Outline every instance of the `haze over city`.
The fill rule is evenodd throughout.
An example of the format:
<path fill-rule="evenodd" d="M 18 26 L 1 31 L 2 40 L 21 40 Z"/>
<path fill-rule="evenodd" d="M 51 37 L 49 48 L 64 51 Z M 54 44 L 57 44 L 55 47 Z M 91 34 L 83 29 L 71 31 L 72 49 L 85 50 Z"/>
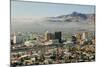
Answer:
<path fill-rule="evenodd" d="M 56 17 L 64 15 L 70 15 L 74 13 L 72 12 L 76 12 L 78 14 L 83 14 L 87 16 L 88 17 L 87 15 L 89 14 L 92 15 L 90 14 L 94 15 L 95 10 L 95 6 L 91 5 L 85 5 L 87 6 L 80 5 L 76 5 L 66 4 L 68 5 L 63 4 L 59 4 L 59 5 L 52 3 L 43 3 L 31 2 L 11 1 L 11 28 L 12 26 L 11 31 L 15 32 L 13 31 L 18 32 L 18 31 L 21 32 L 45 32 L 47 30 L 52 31 L 50 32 L 57 30 L 61 30 L 66 32 L 70 32 L 74 31 L 72 32 L 79 31 L 94 31 L 94 24 L 90 24 L 90 21 L 88 21 L 82 20 L 77 23 L 75 23 L 76 21 L 73 21 L 69 23 L 69 21 L 62 22 L 64 21 L 58 21 L 54 22 L 46 20 L 49 18 L 49 20 L 51 20 Z M 62 18 L 56 18 L 59 19 L 66 20 L 66 19 L 66 18 L 70 18 L 68 17 L 64 18 L 63 16 Z M 82 18 L 80 17 L 82 16 L 75 16 L 74 19 L 75 17 L 77 17 Z M 73 17 L 71 15 L 71 18 L 73 18 Z M 92 22 L 94 23 L 94 19 Z M 83 15 L 82 19 L 84 17 Z M 77 18 L 75 19 L 76 20 L 77 20 Z M 51 18 L 52 17 L 54 18 Z M 70 19 L 68 19 L 67 19 L 68 20 Z"/>

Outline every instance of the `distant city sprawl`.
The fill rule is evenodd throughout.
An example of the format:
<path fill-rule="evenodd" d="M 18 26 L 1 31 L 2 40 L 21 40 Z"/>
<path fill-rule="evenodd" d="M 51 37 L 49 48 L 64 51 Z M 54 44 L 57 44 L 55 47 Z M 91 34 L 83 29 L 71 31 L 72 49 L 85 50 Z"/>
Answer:
<path fill-rule="evenodd" d="M 57 31 L 52 33 L 48 31 L 44 32 L 44 34 L 33 32 L 15 32 L 11 33 L 11 66 L 18 66 L 23 65 L 21 66 L 28 65 L 35 65 L 50 64 L 67 63 L 85 62 L 87 62 L 91 61 L 89 62 L 95 61 L 95 34 L 94 32 L 90 32 L 68 33 L 64 33 L 60 31 Z"/>

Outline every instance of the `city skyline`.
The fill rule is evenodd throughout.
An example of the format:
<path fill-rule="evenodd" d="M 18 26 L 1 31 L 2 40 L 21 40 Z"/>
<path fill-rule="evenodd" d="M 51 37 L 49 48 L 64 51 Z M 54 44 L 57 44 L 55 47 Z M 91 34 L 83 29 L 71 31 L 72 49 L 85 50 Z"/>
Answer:
<path fill-rule="evenodd" d="M 28 2 L 20 1 L 13 1 L 11 0 L 11 22 L 10 26 L 11 26 L 10 34 L 11 54 L 10 53 L 11 58 L 10 59 L 11 67 L 20 66 L 39 65 L 56 64 L 69 63 L 88 62 L 94 62 L 95 60 L 95 6 L 91 5 L 84 5 L 68 4 L 64 4 L 46 3 L 36 2 L 32 2 L 26 1 Z"/>

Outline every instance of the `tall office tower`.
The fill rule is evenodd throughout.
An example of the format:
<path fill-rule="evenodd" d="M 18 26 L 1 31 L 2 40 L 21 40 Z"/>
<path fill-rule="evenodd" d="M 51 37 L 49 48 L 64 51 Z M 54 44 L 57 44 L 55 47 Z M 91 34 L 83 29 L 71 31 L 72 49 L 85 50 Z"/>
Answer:
<path fill-rule="evenodd" d="M 54 35 L 51 33 L 48 32 L 48 30 L 45 34 L 45 40 L 48 41 L 54 39 Z"/>
<path fill-rule="evenodd" d="M 82 36 L 83 41 L 86 37 L 84 32 L 82 35 Z"/>
<path fill-rule="evenodd" d="M 80 40 L 82 39 L 82 34 L 81 33 L 77 33 L 76 36 L 77 39 Z"/>
<path fill-rule="evenodd" d="M 13 39 L 13 43 L 16 44 L 16 34 L 14 33 Z"/>
<path fill-rule="evenodd" d="M 84 32 L 82 33 L 78 33 L 76 37 L 77 37 L 77 41 L 79 45 L 80 43 L 80 45 L 84 44 L 84 42 L 88 39 L 89 35 L 89 33 L 88 32 Z"/>
<path fill-rule="evenodd" d="M 16 33 L 14 33 L 13 40 L 14 45 L 15 44 L 19 44 L 23 42 L 23 36 L 21 35 L 16 35 Z"/>
<path fill-rule="evenodd" d="M 82 38 L 84 41 L 87 37 L 88 38 L 89 33 L 87 32 L 83 32 L 82 34 Z"/>
<path fill-rule="evenodd" d="M 58 39 L 60 44 L 62 41 L 61 37 L 62 39 L 62 32 L 58 31 L 60 32 L 55 32 L 55 39 Z"/>
<path fill-rule="evenodd" d="M 45 33 L 45 40 L 47 40 L 47 36 L 48 32 L 47 30 Z"/>
<path fill-rule="evenodd" d="M 80 45 L 82 41 L 82 33 L 77 33 L 76 36 L 77 40 L 77 44 Z"/>

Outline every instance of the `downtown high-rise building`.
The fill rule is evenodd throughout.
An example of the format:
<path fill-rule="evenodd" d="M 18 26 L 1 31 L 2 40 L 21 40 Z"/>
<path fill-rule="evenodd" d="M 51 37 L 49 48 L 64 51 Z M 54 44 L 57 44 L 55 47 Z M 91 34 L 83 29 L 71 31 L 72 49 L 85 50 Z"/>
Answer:
<path fill-rule="evenodd" d="M 53 33 L 49 33 L 47 30 L 45 33 L 45 39 L 46 41 L 53 40 L 58 40 L 60 44 L 62 41 L 62 32 L 59 31 L 54 33 L 53 35 Z"/>
<path fill-rule="evenodd" d="M 23 36 L 22 35 L 18 35 L 15 33 L 14 32 L 13 39 L 13 43 L 15 44 L 19 44 L 23 42 Z"/>
<path fill-rule="evenodd" d="M 60 44 L 62 41 L 62 32 L 60 30 L 59 32 L 55 32 L 55 39 L 58 39 Z"/>
<path fill-rule="evenodd" d="M 54 38 L 54 34 L 50 33 L 47 31 L 45 33 L 45 40 L 47 41 L 55 39 Z"/>

